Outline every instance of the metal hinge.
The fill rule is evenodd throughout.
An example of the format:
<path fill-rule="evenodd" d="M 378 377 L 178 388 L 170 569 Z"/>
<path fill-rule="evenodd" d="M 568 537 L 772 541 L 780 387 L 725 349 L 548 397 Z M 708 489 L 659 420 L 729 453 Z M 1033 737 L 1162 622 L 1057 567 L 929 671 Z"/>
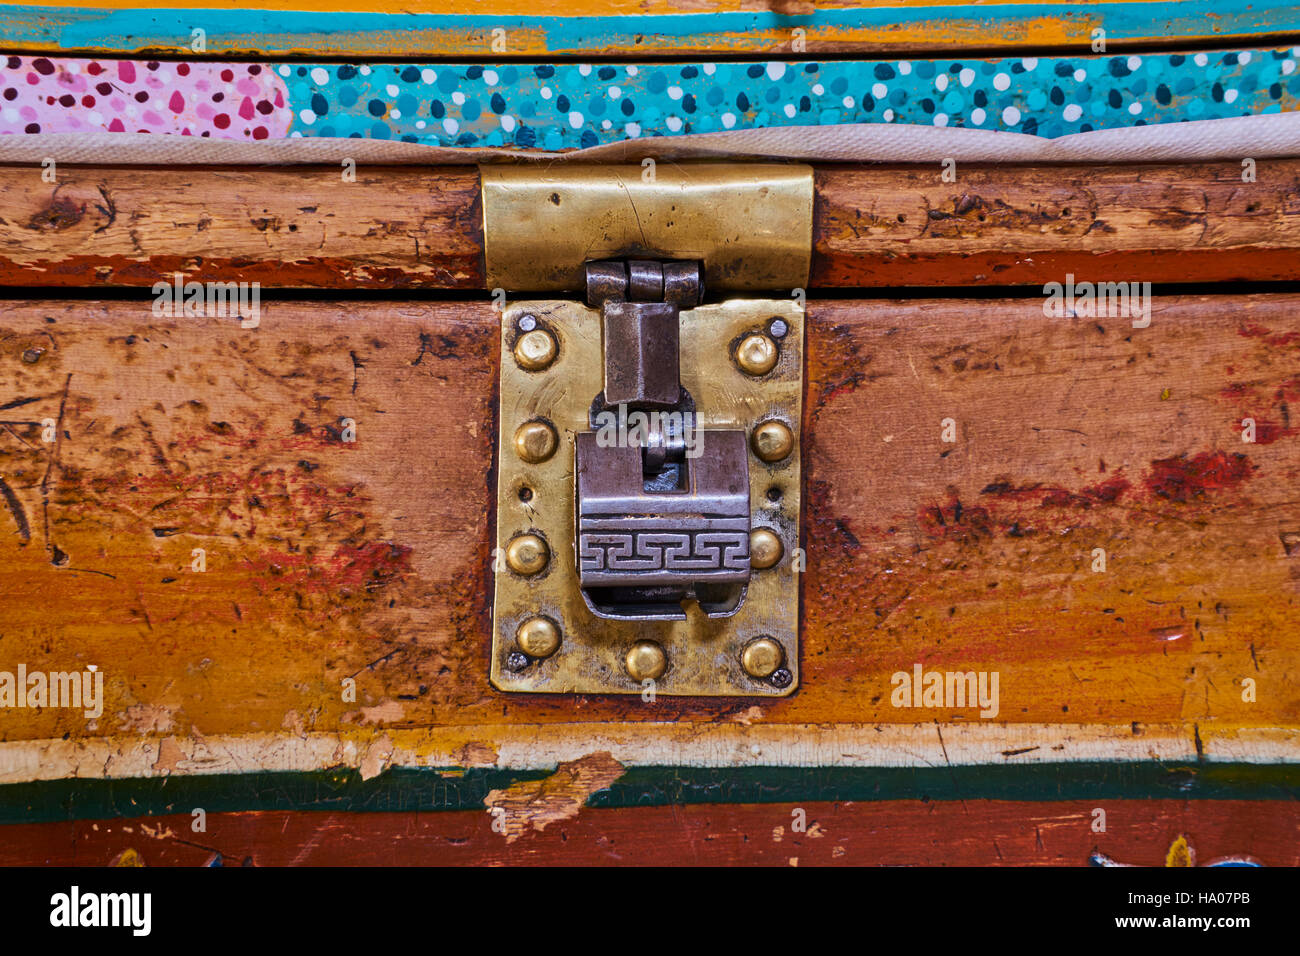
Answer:
<path fill-rule="evenodd" d="M 723 198 L 753 214 L 767 203 L 806 203 L 810 236 L 811 175 L 785 166 L 768 181 L 743 167 L 706 167 L 695 189 L 691 167 L 675 167 L 672 183 L 627 189 L 628 169 L 587 171 L 587 187 L 569 170 L 558 183 L 552 174 L 483 174 L 489 275 L 571 286 L 575 267 L 553 260 L 550 239 L 562 233 L 574 249 L 629 249 L 628 255 L 585 257 L 576 267 L 585 300 L 512 301 L 503 311 L 496 565 L 492 681 L 509 691 L 739 696 L 789 694 L 797 684 L 800 466 L 799 433 L 802 388 L 803 311 L 800 298 L 704 300 L 706 283 L 733 288 L 742 276 L 803 281 L 794 251 L 774 256 L 753 238 L 766 228 L 694 207 Z M 499 228 L 510 217 L 530 220 L 538 238 L 527 264 L 500 262 Z M 547 223 L 571 198 L 598 227 L 585 241 Z M 784 246 L 803 228 L 786 208 L 763 220 L 786 219 L 772 245 Z M 618 232 L 618 207 L 636 202 L 637 242 Z M 707 220 L 719 227 L 714 238 L 688 237 L 677 224 Z M 506 245 L 517 252 L 526 245 L 513 235 Z M 806 196 L 793 186 L 800 174 L 806 178 Z"/>

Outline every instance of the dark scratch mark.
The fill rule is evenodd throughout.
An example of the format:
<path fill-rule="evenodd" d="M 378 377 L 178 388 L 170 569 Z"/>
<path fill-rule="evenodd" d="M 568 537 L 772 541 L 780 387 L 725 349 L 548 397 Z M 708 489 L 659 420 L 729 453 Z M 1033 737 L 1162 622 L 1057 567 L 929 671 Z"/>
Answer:
<path fill-rule="evenodd" d="M 373 671 L 376 666 L 387 662 L 396 655 L 402 652 L 403 648 L 397 648 L 387 654 L 380 657 L 359 669 L 350 676 L 355 677 L 363 671 L 368 670 Z"/>
<path fill-rule="evenodd" d="M 958 789 L 958 782 L 952 767 L 951 762 L 946 750 L 946 745 L 943 739 L 941 725 L 936 721 L 935 725 L 945 762 L 948 769 L 954 793 L 961 804 L 964 812 L 969 812 L 964 800 Z"/>
<path fill-rule="evenodd" d="M 66 567 L 62 569 L 74 573 L 88 573 L 103 576 L 116 581 L 116 576 L 111 573 L 90 569 Z"/>
<path fill-rule="evenodd" d="M 8 423 L 0 423 L 0 427 L 3 427 L 5 431 L 26 447 L 31 448 L 34 447 L 11 428 Z"/>
<path fill-rule="evenodd" d="M 4 479 L 0 477 L 0 496 L 3 496 L 15 520 L 20 536 L 25 543 L 31 539 L 30 528 L 27 517 L 19 499 Z"/>
<path fill-rule="evenodd" d="M 349 354 L 352 362 L 353 370 L 353 380 L 351 392 L 355 394 L 358 387 L 358 383 L 357 370 L 366 368 L 362 362 L 361 362 L 354 351 L 350 351 Z"/>
<path fill-rule="evenodd" d="M 425 354 L 435 354 L 432 344 L 430 334 L 421 332 L 419 335 L 419 351 L 415 360 L 411 362 L 412 367 L 420 365 Z"/>
<path fill-rule="evenodd" d="M 49 498 L 48 489 L 50 476 L 54 467 L 57 462 L 62 440 L 64 418 L 67 398 L 69 393 L 72 373 L 67 374 L 60 401 L 58 416 L 56 422 L 55 439 L 40 486 L 42 501 L 43 531 L 46 550 L 53 554 L 49 531 Z"/>
<path fill-rule="evenodd" d="M 169 462 L 161 446 L 154 436 L 152 426 L 137 412 L 136 416 L 137 420 L 144 429 L 147 440 L 154 453 L 154 460 L 169 476 L 173 473 L 170 467 Z"/>
<path fill-rule="evenodd" d="M 117 214 L 116 205 L 104 186 L 102 184 L 97 188 L 104 200 L 105 206 L 95 206 L 99 211 L 107 216 L 108 220 L 101 226 L 94 230 L 95 233 L 100 233 L 105 231 L 115 223 Z"/>
<path fill-rule="evenodd" d="M 623 189 L 626 194 L 633 211 L 641 238 L 642 242 L 642 248 L 648 250 L 650 247 L 640 220 L 639 212 L 636 207 L 631 192 L 623 181 L 619 176 L 619 184 Z"/>
<path fill-rule="evenodd" d="M 1064 427 L 1035 427 L 1030 428 L 1034 432 L 1053 431 L 1058 431 L 1070 433 L 1088 437 L 1088 433 L 1077 429 Z"/>
<path fill-rule="evenodd" d="M 1009 757 L 1035 751 L 1041 749 L 1041 746 L 1035 746 L 1010 750 L 1001 751 L 1001 755 L 1005 757 Z"/>

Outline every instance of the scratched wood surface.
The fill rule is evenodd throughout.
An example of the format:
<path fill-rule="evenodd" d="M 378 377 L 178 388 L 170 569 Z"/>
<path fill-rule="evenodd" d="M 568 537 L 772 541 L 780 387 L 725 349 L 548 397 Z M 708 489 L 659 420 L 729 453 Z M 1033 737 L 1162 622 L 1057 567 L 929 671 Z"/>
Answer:
<path fill-rule="evenodd" d="M 957 183 L 942 183 L 939 167 L 827 166 L 817 169 L 812 285 L 824 288 L 1040 284 L 1066 276 L 1167 282 L 1300 279 L 1300 160 L 1260 161 L 1255 183 L 1243 183 L 1239 164 L 1019 167 L 962 165 Z M 338 168 L 132 168 L 60 166 L 58 184 L 43 183 L 38 167 L 0 166 L 0 285 L 70 287 L 94 285 L 148 286 L 181 270 L 191 279 L 258 281 L 268 287 L 483 289 L 484 281 L 478 175 L 474 168 L 361 167 L 355 183 L 341 183 Z"/>
<path fill-rule="evenodd" d="M 900 801 L 591 809 L 532 827 L 511 839 L 491 830 L 492 818 L 481 810 L 425 814 L 395 813 L 208 813 L 206 833 L 193 834 L 188 812 L 143 820 L 76 821 L 7 826 L 0 847 L 0 865 L 142 866 L 427 865 L 815 865 L 984 866 L 1009 865 L 1079 866 L 1102 857 L 1120 864 L 1150 866 L 1202 865 L 1242 857 L 1270 866 L 1300 866 L 1300 812 L 1296 804 L 1241 801 L 1108 800 L 1106 833 L 1092 832 L 1096 801 L 1024 802 L 970 799 L 948 802 Z M 807 831 L 791 831 L 794 807 L 805 810 Z"/>
<path fill-rule="evenodd" d="M 1041 299 L 813 302 L 809 313 L 805 456 L 803 687 L 779 702 L 554 698 L 497 694 L 487 683 L 497 326 L 487 303 L 277 302 L 265 305 L 260 329 L 241 331 L 233 321 L 153 317 L 148 300 L 7 302 L 0 306 L 0 629 L 6 659 L 37 669 L 103 668 L 107 701 L 98 722 L 60 709 L 4 711 L 4 741 L 40 741 L 262 734 L 289 741 L 304 734 L 464 727 L 463 765 L 482 758 L 473 727 L 679 720 L 681 733 L 729 717 L 738 736 L 752 724 L 972 723 L 973 713 L 891 707 L 890 675 L 913 667 L 1001 672 L 1001 722 L 1049 725 L 1172 723 L 1200 741 L 1226 728 L 1294 728 L 1300 716 L 1300 511 L 1296 422 L 1299 295 L 1160 298 L 1145 330 L 1124 319 L 1046 319 Z M 1257 421 L 1256 443 L 1241 442 L 1242 418 Z M 356 678 L 356 703 L 341 700 L 340 681 Z M 43 420 L 56 421 L 57 441 L 41 442 Z M 1092 572 L 1095 548 L 1108 552 L 1107 571 Z M 206 572 L 192 571 L 193 548 L 205 549 Z M 1257 701 L 1242 700 L 1245 677 L 1258 683 Z M 956 442 L 941 441 L 943 419 L 954 419 Z M 344 419 L 355 421 L 356 442 L 343 442 Z"/>
<path fill-rule="evenodd" d="M 1241 163 L 1166 165 L 1046 166 L 1036 167 L 961 165 L 954 183 L 942 183 L 938 166 L 823 166 L 816 171 L 815 238 L 811 284 L 815 287 L 860 287 L 1043 284 L 1066 276 L 1167 282 L 1299 279 L 1294 251 L 1300 237 L 1300 160 L 1267 161 L 1267 172 L 1254 183 L 1243 183 Z"/>
<path fill-rule="evenodd" d="M 1091 49 L 1094 30 L 1104 29 L 1108 49 L 1209 41 L 1221 43 L 1300 34 L 1300 11 L 1292 4 L 1258 5 L 1245 0 L 1185 0 L 1160 4 L 1138 0 L 1077 0 L 1067 3 L 1010 2 L 989 9 L 953 2 L 878 0 L 588 0 L 541 4 L 518 0 L 415 0 L 397 11 L 380 0 L 254 0 L 229 11 L 213 9 L 209 0 L 98 0 L 47 0 L 38 4 L 3 4 L 0 14 L 8 49 L 56 51 L 191 53 L 194 27 L 205 28 L 205 52 L 211 55 L 415 56 L 452 57 L 490 53 L 503 58 L 542 54 L 593 57 L 646 53 L 701 56 L 718 53 L 863 52 L 884 54 L 920 51 Z"/>
<path fill-rule="evenodd" d="M 471 166 L 358 170 L 356 183 L 342 183 L 338 168 L 269 168 L 64 167 L 57 184 L 41 183 L 38 169 L 0 166 L 0 284 L 66 286 L 111 285 L 148 286 L 181 270 L 197 280 L 256 281 L 266 286 L 472 289 L 484 286 L 479 175 Z"/>

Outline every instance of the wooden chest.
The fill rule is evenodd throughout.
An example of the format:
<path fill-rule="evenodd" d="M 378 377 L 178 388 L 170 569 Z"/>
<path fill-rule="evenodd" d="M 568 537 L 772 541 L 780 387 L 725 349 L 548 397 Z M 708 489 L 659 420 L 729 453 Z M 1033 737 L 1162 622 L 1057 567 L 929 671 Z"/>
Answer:
<path fill-rule="evenodd" d="M 0 162 L 0 861 L 11 864 L 809 864 L 1296 865 L 1300 702 L 1300 296 L 1300 143 L 1294 12 L 1221 3 L 1212 28 L 1201 3 L 998 6 L 996 16 L 939 5 L 583 3 L 557 17 L 523 4 L 422 3 L 397 13 L 312 0 L 309 12 L 164 10 L 6 6 Z M 615 495 L 613 455 L 593 434 L 622 387 L 631 408 L 696 413 L 706 453 L 670 470 L 675 431 L 629 439 L 646 472 Z"/>

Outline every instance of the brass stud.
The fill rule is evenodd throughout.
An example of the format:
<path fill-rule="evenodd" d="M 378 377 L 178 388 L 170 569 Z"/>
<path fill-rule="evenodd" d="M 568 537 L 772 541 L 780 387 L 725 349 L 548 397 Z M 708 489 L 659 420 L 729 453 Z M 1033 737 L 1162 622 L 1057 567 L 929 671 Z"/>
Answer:
<path fill-rule="evenodd" d="M 667 665 L 667 656 L 660 645 L 650 641 L 638 641 L 628 652 L 625 659 L 625 664 L 628 675 L 635 681 L 654 680 L 663 675 Z"/>
<path fill-rule="evenodd" d="M 558 444 L 558 438 L 553 427 L 546 422 L 538 421 L 529 421 L 519 426 L 514 433 L 514 448 L 519 458 L 528 463 L 538 463 L 548 460 L 554 453 Z"/>
<path fill-rule="evenodd" d="M 526 576 L 533 575 L 544 569 L 549 560 L 549 549 L 546 543 L 540 536 L 533 534 L 522 534 L 512 539 L 506 549 L 506 561 L 511 570 L 518 574 Z"/>
<path fill-rule="evenodd" d="M 514 355 L 519 367 L 529 371 L 538 371 L 546 368 L 555 360 L 558 350 L 555 338 L 545 329 L 532 329 L 518 338 L 514 347 Z"/>
<path fill-rule="evenodd" d="M 542 659 L 551 656 L 559 648 L 561 641 L 560 629 L 549 619 L 542 617 L 534 617 L 523 622 L 516 631 L 516 640 L 520 649 L 531 658 Z"/>
<path fill-rule="evenodd" d="M 755 528 L 750 533 L 750 542 L 751 564 L 754 569 L 765 569 L 773 567 L 782 559 L 784 550 L 781 538 L 769 528 Z"/>
<path fill-rule="evenodd" d="M 751 446 L 756 456 L 764 462 L 773 463 L 783 460 L 791 454 L 794 448 L 794 437 L 792 431 L 784 422 L 773 419 L 762 422 L 756 426 L 751 436 Z"/>
<path fill-rule="evenodd" d="M 741 658 L 742 665 L 747 674 L 758 679 L 764 679 L 773 675 L 782 664 L 784 655 L 781 645 L 771 637 L 761 637 L 752 641 L 744 648 Z"/>
<path fill-rule="evenodd" d="M 755 333 L 746 336 L 739 344 L 736 351 L 736 360 L 741 369 L 749 375 L 758 376 L 768 373 L 775 367 L 778 357 L 778 349 L 774 341 L 765 334 Z"/>

